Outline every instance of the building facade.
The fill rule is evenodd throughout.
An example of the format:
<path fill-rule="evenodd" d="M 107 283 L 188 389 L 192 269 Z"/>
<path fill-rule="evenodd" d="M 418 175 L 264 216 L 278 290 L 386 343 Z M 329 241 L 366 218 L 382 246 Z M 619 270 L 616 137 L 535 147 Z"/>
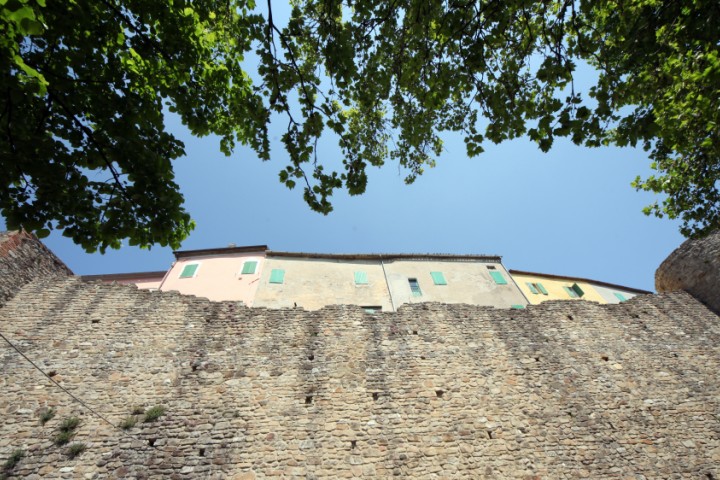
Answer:
<path fill-rule="evenodd" d="M 214 301 L 240 301 L 250 307 L 319 309 L 331 305 L 358 305 L 371 312 L 394 311 L 404 304 L 434 302 L 520 309 L 549 300 L 585 300 L 605 304 L 622 302 L 637 295 L 651 292 L 589 279 L 505 269 L 500 256 L 488 255 L 413 254 L 330 254 L 274 251 L 264 245 L 180 251 L 174 252 L 176 260 L 167 272 L 153 272 L 84 276 L 83 279 L 125 284 L 132 283 L 143 289 L 170 291 L 207 298 Z"/>
<path fill-rule="evenodd" d="M 614 304 L 623 302 L 637 295 L 653 293 L 647 291 L 584 278 L 555 275 L 515 270 L 510 269 L 510 273 L 530 304 L 536 304 L 551 300 L 581 300 L 592 301 L 603 304 Z"/>

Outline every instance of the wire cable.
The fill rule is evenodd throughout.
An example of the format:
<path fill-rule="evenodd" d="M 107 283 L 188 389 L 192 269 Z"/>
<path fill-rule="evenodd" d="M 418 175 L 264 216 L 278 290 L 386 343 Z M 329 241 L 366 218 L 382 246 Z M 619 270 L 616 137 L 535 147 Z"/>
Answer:
<path fill-rule="evenodd" d="M 118 426 L 111 422 L 101 414 L 97 412 L 86 403 L 65 388 L 56 381 L 29 358 L 15 345 L 6 337 L 0 331 L 0 337 L 13 349 L 29 363 L 52 383 L 59 388 L 74 400 L 97 417 L 115 429 L 119 430 L 124 436 L 137 440 L 145 441 L 145 440 L 130 434 Z M 148 448 L 159 449 L 154 445 L 147 445 Z"/>

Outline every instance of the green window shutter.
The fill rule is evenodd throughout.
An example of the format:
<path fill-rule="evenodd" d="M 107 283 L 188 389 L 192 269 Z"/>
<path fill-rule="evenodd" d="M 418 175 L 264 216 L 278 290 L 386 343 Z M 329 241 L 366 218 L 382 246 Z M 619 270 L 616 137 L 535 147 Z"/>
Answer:
<path fill-rule="evenodd" d="M 200 264 L 189 264 L 185 265 L 180 275 L 180 278 L 192 278 L 195 274 L 199 265 Z"/>
<path fill-rule="evenodd" d="M 571 286 L 572 290 L 575 291 L 578 297 L 582 297 L 584 294 L 584 292 L 577 283 L 576 283 Z"/>
<path fill-rule="evenodd" d="M 447 285 L 446 279 L 445 278 L 442 272 L 430 272 L 432 278 L 435 285 Z"/>
<path fill-rule="evenodd" d="M 576 291 L 571 288 L 566 286 L 563 286 L 563 288 L 566 292 L 571 298 L 577 298 L 578 296 Z"/>
<path fill-rule="evenodd" d="M 621 302 L 623 302 L 627 300 L 627 299 L 623 294 L 616 292 L 614 292 L 615 297 Z"/>
<path fill-rule="evenodd" d="M 535 285 L 540 292 L 544 295 L 548 295 L 548 293 L 547 291 L 541 283 L 536 283 Z"/>
<path fill-rule="evenodd" d="M 368 282 L 367 273 L 363 271 L 357 271 L 355 272 L 354 273 L 354 280 L 356 285 L 364 285 L 368 284 Z"/>
<path fill-rule="evenodd" d="M 245 274 L 255 274 L 258 261 L 246 261 L 243 266 L 242 272 L 240 273 Z"/>
<path fill-rule="evenodd" d="M 515 304 L 510 307 L 513 309 L 525 309 L 525 305 Z"/>
<path fill-rule="evenodd" d="M 272 269 L 271 272 L 269 283 L 282 284 L 284 281 L 284 277 L 285 271 L 282 269 Z"/>
<path fill-rule="evenodd" d="M 500 285 L 504 285 L 508 283 L 506 280 L 503 276 L 501 272 L 495 271 L 490 271 L 489 273 L 494 280 L 496 284 Z"/>
<path fill-rule="evenodd" d="M 530 291 L 534 294 L 538 294 L 539 293 L 538 291 L 533 284 L 534 283 L 526 282 L 526 284 Z"/>

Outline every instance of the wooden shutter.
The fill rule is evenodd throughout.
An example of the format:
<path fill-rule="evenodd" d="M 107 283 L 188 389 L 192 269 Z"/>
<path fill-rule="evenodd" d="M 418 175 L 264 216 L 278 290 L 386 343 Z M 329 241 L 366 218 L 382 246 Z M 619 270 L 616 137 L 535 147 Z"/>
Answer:
<path fill-rule="evenodd" d="M 192 278 L 195 274 L 199 265 L 199 264 L 195 263 L 197 264 L 189 264 L 185 265 L 181 273 L 180 278 Z"/>
<path fill-rule="evenodd" d="M 354 273 L 354 280 L 356 285 L 363 285 L 368 284 L 368 282 L 367 273 L 363 271 L 357 271 L 355 272 Z"/>
<path fill-rule="evenodd" d="M 285 271 L 282 269 L 272 269 L 270 277 L 269 283 L 282 284 L 284 281 L 284 277 Z"/>
<path fill-rule="evenodd" d="M 507 284 L 507 280 L 503 277 L 502 273 L 497 271 L 489 271 L 490 274 L 494 280 L 496 284 L 500 285 L 504 285 Z"/>
<path fill-rule="evenodd" d="M 446 279 L 445 278 L 442 272 L 430 272 L 432 278 L 435 285 L 447 285 Z"/>
<path fill-rule="evenodd" d="M 245 274 L 254 274 L 256 271 L 257 263 L 259 262 L 255 261 L 246 261 L 243 266 L 242 272 L 240 273 Z"/>

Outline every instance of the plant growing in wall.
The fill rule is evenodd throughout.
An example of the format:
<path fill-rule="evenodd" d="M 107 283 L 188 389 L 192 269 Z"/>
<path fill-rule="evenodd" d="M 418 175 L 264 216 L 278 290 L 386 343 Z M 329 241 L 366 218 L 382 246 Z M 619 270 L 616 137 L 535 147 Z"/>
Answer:
<path fill-rule="evenodd" d="M 15 468 L 15 467 L 25 455 L 25 451 L 22 449 L 15 449 L 11 454 L 9 458 L 8 458 L 3 466 L 3 469 L 0 473 L 0 478 L 5 478 L 5 474 Z"/>
<path fill-rule="evenodd" d="M 43 410 L 42 410 L 40 414 L 39 419 L 41 425 L 44 425 L 53 418 L 54 418 L 56 411 L 52 408 L 47 408 Z"/>
<path fill-rule="evenodd" d="M 67 454 L 70 459 L 74 459 L 75 458 L 84 452 L 87 448 L 86 443 L 77 442 L 70 445 L 67 450 Z"/>
<path fill-rule="evenodd" d="M 126 417 L 119 423 L 119 427 L 124 430 L 129 430 L 134 427 L 137 423 L 138 420 L 136 416 L 132 415 Z"/>
<path fill-rule="evenodd" d="M 166 413 L 166 409 L 164 406 L 154 406 L 149 409 L 145 412 L 144 421 L 146 423 L 153 422 Z"/>
<path fill-rule="evenodd" d="M 77 417 L 68 417 L 62 421 L 58 428 L 58 433 L 55 437 L 54 442 L 57 446 L 61 446 L 67 444 L 74 437 L 77 428 L 80 424 L 80 419 Z"/>

